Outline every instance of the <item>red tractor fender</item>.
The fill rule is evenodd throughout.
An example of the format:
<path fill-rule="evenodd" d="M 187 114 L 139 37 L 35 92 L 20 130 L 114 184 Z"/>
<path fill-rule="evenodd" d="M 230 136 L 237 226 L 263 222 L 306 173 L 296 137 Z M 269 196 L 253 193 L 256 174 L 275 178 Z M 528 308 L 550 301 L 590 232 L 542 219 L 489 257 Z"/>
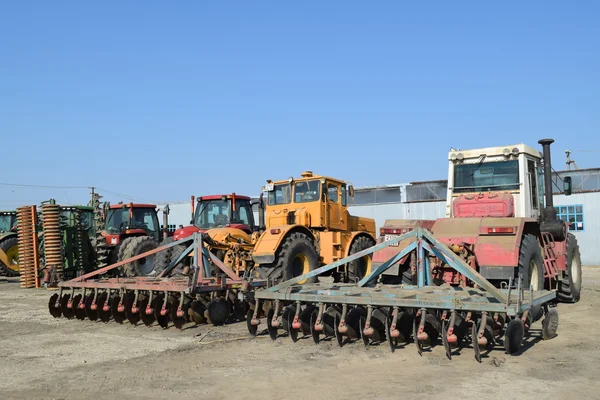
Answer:
<path fill-rule="evenodd" d="M 173 236 L 173 240 L 176 241 L 192 236 L 194 233 L 199 232 L 205 232 L 205 230 L 202 230 L 197 227 L 193 225 L 192 225 L 181 228 L 180 228 L 174 231 Z"/>

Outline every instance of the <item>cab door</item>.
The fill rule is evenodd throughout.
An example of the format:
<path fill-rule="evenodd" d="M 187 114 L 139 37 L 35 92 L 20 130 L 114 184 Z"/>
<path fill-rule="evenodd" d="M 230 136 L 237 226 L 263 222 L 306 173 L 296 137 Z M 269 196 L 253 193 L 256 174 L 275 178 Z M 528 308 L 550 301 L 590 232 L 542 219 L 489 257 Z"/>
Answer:
<path fill-rule="evenodd" d="M 326 199 L 327 203 L 329 220 L 328 223 L 328 227 L 331 229 L 340 230 L 342 226 L 341 221 L 341 193 L 339 184 L 328 182 L 326 185 Z"/>

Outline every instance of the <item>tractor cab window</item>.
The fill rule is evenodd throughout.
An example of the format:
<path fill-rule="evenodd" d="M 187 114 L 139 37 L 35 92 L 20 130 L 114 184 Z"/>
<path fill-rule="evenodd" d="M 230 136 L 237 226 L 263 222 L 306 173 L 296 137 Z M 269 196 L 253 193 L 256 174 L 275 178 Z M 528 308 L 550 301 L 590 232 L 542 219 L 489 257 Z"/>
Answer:
<path fill-rule="evenodd" d="M 129 221 L 129 210 L 125 208 L 120 208 L 116 209 L 109 209 L 106 216 L 105 227 L 107 233 L 112 234 L 119 233 L 124 230 L 127 226 Z"/>
<path fill-rule="evenodd" d="M 296 182 L 294 188 L 294 201 L 297 203 L 303 203 L 316 201 L 320 200 L 320 189 L 321 183 L 317 180 L 310 181 L 304 181 Z"/>
<path fill-rule="evenodd" d="M 347 192 L 345 184 L 344 186 L 343 184 L 341 188 L 342 198 L 342 206 L 346 206 L 347 204 Z"/>
<path fill-rule="evenodd" d="M 291 201 L 291 184 L 284 184 L 274 185 L 273 190 L 268 192 L 268 205 L 289 204 Z"/>
<path fill-rule="evenodd" d="M 11 230 L 13 225 L 12 220 L 13 219 L 11 215 L 0 215 L 0 232 L 7 232 Z"/>
<path fill-rule="evenodd" d="M 537 176 L 536 172 L 535 163 L 533 160 L 527 160 L 528 172 L 529 179 L 530 181 L 529 186 L 530 184 L 532 204 L 533 209 L 538 209 L 538 201 Z"/>
<path fill-rule="evenodd" d="M 236 209 L 233 215 L 231 223 L 247 225 L 251 230 L 254 228 L 254 223 L 252 210 L 252 206 L 246 201 L 242 202 L 238 201 L 236 204 Z"/>
<path fill-rule="evenodd" d="M 518 160 L 510 160 L 506 161 L 455 165 L 454 174 L 454 185 L 453 192 L 456 193 L 519 190 L 519 175 Z"/>
<path fill-rule="evenodd" d="M 228 200 L 215 199 L 215 200 L 202 201 L 196 212 L 195 221 L 194 225 L 200 229 L 209 229 L 217 227 L 224 227 L 230 223 L 230 201 Z"/>
<path fill-rule="evenodd" d="M 332 184 L 328 184 L 327 189 L 327 194 L 329 202 L 338 203 L 338 187 Z"/>
<path fill-rule="evenodd" d="M 150 232 L 157 232 L 158 228 L 156 213 L 154 209 L 138 208 L 133 208 L 133 218 L 131 222 L 132 225 L 131 228 L 136 229 L 143 229 Z"/>

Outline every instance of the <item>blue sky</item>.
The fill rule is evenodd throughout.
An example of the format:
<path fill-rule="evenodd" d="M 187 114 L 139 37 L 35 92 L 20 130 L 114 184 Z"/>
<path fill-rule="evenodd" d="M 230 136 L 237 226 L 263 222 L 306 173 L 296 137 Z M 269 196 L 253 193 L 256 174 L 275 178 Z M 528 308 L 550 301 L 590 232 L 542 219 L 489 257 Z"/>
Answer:
<path fill-rule="evenodd" d="M 578 150 L 571 155 L 581 167 L 600 167 L 600 77 L 600 1 L 469 2 L 361 2 L 347 1 L 309 2 L 140 2 L 22 1 L 1 3 L 0 10 L 0 129 L 4 150 L 0 183 L 69 186 L 97 186 L 142 201 L 184 200 L 193 195 L 227 192 L 258 194 L 265 179 L 283 179 L 307 169 L 338 177 L 360 186 L 445 178 L 447 149 L 525 143 L 536 146 L 540 137 L 554 137 L 554 167 L 564 169 L 564 149 Z M 0 186 L 0 209 L 53 197 L 65 203 L 87 202 L 86 189 L 46 189 Z M 114 203 L 121 198 L 108 192 L 105 197 Z"/>

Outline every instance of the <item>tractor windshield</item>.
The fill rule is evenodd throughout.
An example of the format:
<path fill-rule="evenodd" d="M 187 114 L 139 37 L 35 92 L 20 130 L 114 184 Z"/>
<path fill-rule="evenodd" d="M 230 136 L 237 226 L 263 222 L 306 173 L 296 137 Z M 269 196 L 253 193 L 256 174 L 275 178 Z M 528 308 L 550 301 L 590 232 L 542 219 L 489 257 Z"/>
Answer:
<path fill-rule="evenodd" d="M 201 200 L 196 209 L 194 225 L 200 229 L 209 229 L 217 227 L 223 227 L 232 224 L 240 224 L 247 225 L 250 229 L 254 228 L 254 222 L 251 205 L 248 200 L 244 200 L 236 199 L 236 209 L 234 213 L 231 209 L 231 199 L 221 200 L 223 199 Z"/>
<path fill-rule="evenodd" d="M 320 198 L 320 181 L 316 180 L 312 180 L 310 181 L 300 181 L 295 183 L 294 192 L 294 199 L 295 203 L 300 203 L 318 201 Z"/>
<path fill-rule="evenodd" d="M 11 231 L 12 228 L 16 221 L 15 222 L 15 217 L 11 215 L 0 215 L 0 232 L 6 232 Z"/>
<path fill-rule="evenodd" d="M 120 208 L 116 209 L 109 209 L 106 217 L 105 228 L 108 233 L 120 233 L 128 229 L 142 229 L 149 233 L 157 232 L 158 226 L 158 222 L 155 210 L 150 208 Z M 130 220 L 130 209 L 132 212 L 132 217 Z"/>
<path fill-rule="evenodd" d="M 273 190 L 268 192 L 268 205 L 289 204 L 291 201 L 291 185 L 288 183 L 284 184 L 274 185 Z"/>
<path fill-rule="evenodd" d="M 454 185 L 453 192 L 455 193 L 500 191 L 513 190 L 519 190 L 519 167 L 518 160 L 509 160 L 507 161 L 456 165 L 454 171 Z"/>

